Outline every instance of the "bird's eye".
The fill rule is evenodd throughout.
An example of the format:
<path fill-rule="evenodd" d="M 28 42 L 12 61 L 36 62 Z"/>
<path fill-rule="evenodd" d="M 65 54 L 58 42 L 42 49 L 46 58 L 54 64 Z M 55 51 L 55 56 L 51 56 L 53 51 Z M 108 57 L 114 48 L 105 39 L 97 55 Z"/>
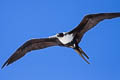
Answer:
<path fill-rule="evenodd" d="M 65 36 L 64 35 L 63 33 L 60 33 L 56 36 L 61 37 Z"/>

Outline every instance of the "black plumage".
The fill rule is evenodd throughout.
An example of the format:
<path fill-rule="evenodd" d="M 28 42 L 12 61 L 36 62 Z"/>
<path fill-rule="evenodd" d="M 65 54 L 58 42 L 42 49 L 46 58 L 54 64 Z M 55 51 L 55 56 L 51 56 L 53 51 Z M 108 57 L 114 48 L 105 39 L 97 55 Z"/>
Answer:
<path fill-rule="evenodd" d="M 25 54 L 33 50 L 41 49 L 46 48 L 52 46 L 60 46 L 72 48 L 88 63 L 89 65 L 89 62 L 83 57 L 85 56 L 88 60 L 89 58 L 85 53 L 78 45 L 82 38 L 85 33 L 86 32 L 90 29 L 92 28 L 101 21 L 105 19 L 110 19 L 118 17 L 120 17 L 120 13 L 119 12 L 117 13 L 104 13 L 92 14 L 86 15 L 78 26 L 74 29 L 68 32 L 64 33 L 60 33 L 53 37 L 48 38 L 36 39 L 32 39 L 28 41 L 19 48 L 16 51 L 3 65 L 2 68 L 6 65 L 8 66 L 10 64 L 24 56 Z M 63 42 L 67 40 L 63 40 L 66 39 L 69 37 L 66 38 L 66 35 L 68 35 L 68 36 L 72 34 L 73 39 L 65 43 Z"/>

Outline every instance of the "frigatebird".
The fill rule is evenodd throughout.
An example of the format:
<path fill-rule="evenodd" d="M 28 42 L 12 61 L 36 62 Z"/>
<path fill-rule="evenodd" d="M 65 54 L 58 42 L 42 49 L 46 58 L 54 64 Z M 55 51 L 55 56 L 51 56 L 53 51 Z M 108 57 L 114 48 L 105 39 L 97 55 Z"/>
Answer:
<path fill-rule="evenodd" d="M 53 36 L 51 36 L 47 38 L 33 39 L 29 40 L 25 43 L 19 48 L 16 51 L 3 65 L 2 68 L 5 66 L 7 66 L 17 60 L 24 56 L 25 54 L 33 50 L 36 50 L 46 48 L 52 46 L 58 46 L 71 48 L 75 50 L 88 64 L 90 63 L 86 60 L 90 58 L 86 55 L 86 53 L 78 46 L 80 45 L 78 45 L 82 38 L 85 33 L 86 32 L 90 29 L 92 28 L 101 21 L 105 19 L 110 19 L 118 17 L 120 17 L 120 12 L 116 12 L 118 13 L 104 13 L 92 14 L 86 15 L 77 27 L 72 30 L 68 32 L 59 33 Z"/>

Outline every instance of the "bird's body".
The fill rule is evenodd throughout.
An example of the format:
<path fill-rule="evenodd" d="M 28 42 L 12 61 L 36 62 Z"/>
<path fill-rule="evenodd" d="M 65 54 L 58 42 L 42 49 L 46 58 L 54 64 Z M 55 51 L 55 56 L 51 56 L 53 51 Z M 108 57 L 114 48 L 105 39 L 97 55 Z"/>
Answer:
<path fill-rule="evenodd" d="M 67 32 L 60 33 L 64 36 L 60 37 L 62 36 L 56 36 L 60 34 L 53 35 L 55 36 L 51 36 L 48 38 L 55 37 L 59 39 L 59 40 L 62 44 L 66 44 L 72 41 L 74 37 L 73 34 L 67 34 Z"/>
<path fill-rule="evenodd" d="M 33 50 L 41 49 L 46 48 L 52 46 L 57 46 L 68 47 L 74 49 L 89 65 L 89 62 L 83 57 L 85 56 L 88 60 L 89 58 L 85 53 L 78 45 L 81 40 L 83 36 L 88 30 L 92 28 L 101 21 L 105 19 L 110 19 L 118 17 L 120 17 L 120 13 L 97 13 L 99 14 L 94 14 L 86 15 L 78 26 L 74 29 L 68 32 L 59 33 L 53 36 L 48 37 L 48 38 L 32 39 L 23 44 L 20 48 L 18 48 L 14 54 L 3 64 L 2 68 L 6 65 L 8 65 L 19 59 L 25 55 L 27 53 Z"/>
<path fill-rule="evenodd" d="M 71 42 L 71 40 L 72 42 L 74 38 L 73 34 L 66 34 L 68 35 L 64 35 L 63 37 L 57 37 L 62 44 L 67 44 Z"/>

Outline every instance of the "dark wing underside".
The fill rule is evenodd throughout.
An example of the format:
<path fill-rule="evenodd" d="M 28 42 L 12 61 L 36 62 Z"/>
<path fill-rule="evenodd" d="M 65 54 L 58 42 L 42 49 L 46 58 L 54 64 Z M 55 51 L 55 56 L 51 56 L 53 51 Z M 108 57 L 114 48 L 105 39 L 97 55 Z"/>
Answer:
<path fill-rule="evenodd" d="M 70 33 L 74 33 L 72 34 L 76 35 L 77 39 L 76 37 L 78 43 L 79 43 L 81 39 L 85 32 L 86 32 L 90 29 L 92 28 L 101 21 L 105 19 L 110 19 L 118 17 L 120 17 L 120 13 L 100 13 L 98 14 L 92 14 L 85 16 L 81 22 L 76 28 L 69 32 Z"/>
<path fill-rule="evenodd" d="M 31 52 L 30 51 L 44 48 L 52 46 L 56 46 L 59 45 L 59 42 L 57 38 L 45 38 L 41 39 L 32 39 L 23 44 L 20 48 L 18 48 L 14 54 L 6 61 L 2 67 L 3 68 L 6 64 L 8 66 L 10 64 L 24 56 L 27 52 Z"/>

